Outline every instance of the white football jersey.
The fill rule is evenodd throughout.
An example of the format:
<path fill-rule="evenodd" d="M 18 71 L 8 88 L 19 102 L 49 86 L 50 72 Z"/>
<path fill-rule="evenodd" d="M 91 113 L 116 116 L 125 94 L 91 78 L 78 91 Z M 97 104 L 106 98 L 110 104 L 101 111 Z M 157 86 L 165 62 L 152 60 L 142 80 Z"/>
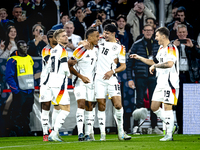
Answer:
<path fill-rule="evenodd" d="M 47 64 L 50 56 L 51 47 L 52 46 L 48 45 L 44 47 L 42 51 L 42 70 L 40 78 L 40 85 L 44 84 L 45 86 L 47 83 L 49 71 L 48 66 Z"/>
<path fill-rule="evenodd" d="M 115 58 L 117 58 L 119 59 L 119 63 L 126 63 L 125 58 L 125 52 L 124 47 L 116 43 L 112 42 L 104 42 L 100 44 L 97 45 L 99 46 L 98 57 L 96 73 L 100 75 L 104 75 L 107 72 L 113 69 L 116 69 L 117 64 L 114 61 Z"/>
<path fill-rule="evenodd" d="M 76 63 L 74 67 L 75 68 L 77 72 L 78 72 L 82 75 L 87 77 L 88 78 L 89 78 L 91 84 L 93 82 L 94 74 L 95 74 L 95 70 L 97 59 L 98 47 L 94 47 L 92 50 L 88 50 L 83 47 L 83 45 L 81 45 L 77 47 L 75 51 L 74 49 L 73 56 L 77 61 L 77 65 Z M 73 83 L 74 85 L 77 80 L 78 80 L 81 81 L 79 80 L 83 81 L 81 79 L 73 75 Z"/>
<path fill-rule="evenodd" d="M 49 83 L 49 87 L 60 87 L 66 83 L 67 83 L 67 78 L 70 74 L 70 72 L 68 66 L 67 57 L 68 59 L 68 53 L 64 47 L 62 45 L 58 44 L 52 49 L 51 50 L 51 54 L 48 65 L 50 68 Z"/>
<path fill-rule="evenodd" d="M 164 47 L 162 46 L 161 45 L 156 56 L 157 61 L 159 62 L 158 64 L 164 63 L 169 61 L 173 61 L 174 63 L 172 67 L 170 68 L 156 68 L 157 83 L 157 87 L 164 88 L 167 86 L 171 85 L 175 88 L 179 88 L 179 55 L 178 50 L 176 46 L 170 43 L 166 48 L 162 48 Z"/>

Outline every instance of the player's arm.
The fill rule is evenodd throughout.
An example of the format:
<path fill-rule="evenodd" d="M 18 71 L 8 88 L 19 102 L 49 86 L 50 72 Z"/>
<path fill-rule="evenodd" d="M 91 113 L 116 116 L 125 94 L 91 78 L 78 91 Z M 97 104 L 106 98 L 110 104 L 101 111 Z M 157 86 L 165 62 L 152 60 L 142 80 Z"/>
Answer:
<path fill-rule="evenodd" d="M 155 69 L 156 68 L 160 68 L 164 69 L 167 68 L 171 68 L 173 66 L 174 62 L 172 61 L 166 61 L 168 62 L 157 64 L 153 64 L 149 69 L 150 74 L 153 74 L 153 72 Z"/>
<path fill-rule="evenodd" d="M 120 63 L 120 66 L 118 68 L 114 69 L 111 70 L 106 73 L 105 74 L 103 78 L 105 80 L 109 80 L 110 78 L 113 74 L 121 72 L 125 70 L 126 68 L 126 64 L 124 63 Z"/>
<path fill-rule="evenodd" d="M 90 83 L 90 80 L 86 77 L 82 75 L 75 70 L 73 66 L 69 66 L 70 72 L 74 75 L 81 79 L 84 83 Z"/>
<path fill-rule="evenodd" d="M 155 64 L 154 60 L 148 59 L 143 57 L 136 54 L 132 54 L 128 57 L 133 58 L 137 60 L 139 60 L 146 64 L 151 66 Z"/>

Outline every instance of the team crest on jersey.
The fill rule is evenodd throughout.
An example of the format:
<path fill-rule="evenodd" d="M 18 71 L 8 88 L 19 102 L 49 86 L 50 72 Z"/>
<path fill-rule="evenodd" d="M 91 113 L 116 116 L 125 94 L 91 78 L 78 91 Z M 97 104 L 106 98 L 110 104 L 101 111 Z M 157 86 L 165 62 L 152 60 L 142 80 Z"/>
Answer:
<path fill-rule="evenodd" d="M 113 51 L 117 50 L 117 46 L 115 44 L 112 48 Z"/>

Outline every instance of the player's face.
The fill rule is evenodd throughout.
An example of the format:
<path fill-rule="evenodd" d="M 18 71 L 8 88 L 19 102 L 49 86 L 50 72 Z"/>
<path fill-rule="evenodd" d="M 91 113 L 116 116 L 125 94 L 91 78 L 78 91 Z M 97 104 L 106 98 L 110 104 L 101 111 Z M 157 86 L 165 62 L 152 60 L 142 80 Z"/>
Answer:
<path fill-rule="evenodd" d="M 157 40 L 159 45 L 162 45 L 163 41 L 162 43 L 163 39 L 162 41 L 163 37 L 159 32 L 156 32 L 155 40 Z"/>
<path fill-rule="evenodd" d="M 91 34 L 90 35 L 91 42 L 93 45 L 97 45 L 99 40 L 99 32 L 97 31 L 95 31 Z"/>
<path fill-rule="evenodd" d="M 61 32 L 63 33 L 60 33 L 57 39 L 58 43 L 65 44 L 69 43 L 68 42 L 68 40 L 67 33 L 65 32 Z"/>
<path fill-rule="evenodd" d="M 115 38 L 115 34 L 110 32 L 111 31 L 104 31 L 104 37 L 106 41 L 111 41 L 111 38 L 112 40 L 114 36 Z"/>

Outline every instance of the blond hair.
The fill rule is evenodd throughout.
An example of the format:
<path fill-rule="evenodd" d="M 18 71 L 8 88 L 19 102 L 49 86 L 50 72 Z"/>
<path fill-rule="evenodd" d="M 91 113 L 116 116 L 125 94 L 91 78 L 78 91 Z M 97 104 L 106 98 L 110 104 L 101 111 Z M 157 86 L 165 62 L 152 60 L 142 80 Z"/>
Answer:
<path fill-rule="evenodd" d="M 58 37 L 60 33 L 66 32 L 65 29 L 59 29 L 55 31 L 53 35 L 53 36 L 57 41 L 57 37 Z"/>

